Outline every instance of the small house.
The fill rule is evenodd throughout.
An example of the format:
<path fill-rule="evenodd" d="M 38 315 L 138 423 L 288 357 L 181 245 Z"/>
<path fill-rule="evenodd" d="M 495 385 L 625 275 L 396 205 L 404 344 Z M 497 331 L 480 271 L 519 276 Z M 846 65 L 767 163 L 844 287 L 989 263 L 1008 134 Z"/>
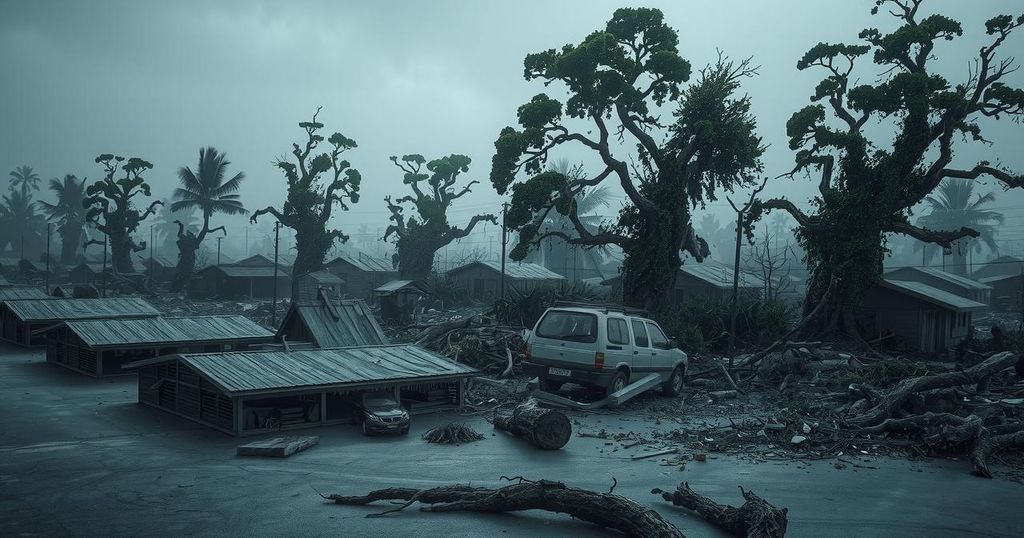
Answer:
<path fill-rule="evenodd" d="M 159 316 L 159 311 L 143 299 L 136 297 L 64 299 L 46 297 L 45 299 L 5 300 L 0 307 L 0 336 L 7 341 L 27 346 L 43 345 L 46 339 L 45 330 L 53 325 L 72 320 L 145 318 Z"/>
<path fill-rule="evenodd" d="M 276 340 L 292 344 L 306 343 L 323 348 L 375 345 L 384 345 L 390 343 L 367 304 L 362 300 L 325 301 L 322 297 L 315 301 L 303 303 L 297 302 L 291 304 L 282 321 L 277 333 Z"/>
<path fill-rule="evenodd" d="M 683 264 L 676 276 L 675 284 L 670 297 L 671 302 L 678 304 L 686 301 L 703 300 L 729 301 L 732 297 L 734 274 L 732 268 L 721 264 L 705 263 Z M 759 297 L 764 289 L 764 284 L 759 278 L 740 270 L 737 290 L 742 297 Z M 605 280 L 601 284 L 610 288 L 612 297 L 621 298 L 623 293 L 621 275 Z"/>
<path fill-rule="evenodd" d="M 219 315 L 186 317 L 84 320 L 66 321 L 46 331 L 47 343 L 46 361 L 95 377 L 131 373 L 123 370 L 123 365 L 129 362 L 175 353 L 201 353 L 248 350 L 257 345 L 271 341 L 274 334 L 241 315 Z"/>
<path fill-rule="evenodd" d="M 398 279 L 398 273 L 389 261 L 374 257 L 360 252 L 353 254 L 346 253 L 339 256 L 327 263 L 324 268 L 344 280 L 343 291 L 343 296 L 347 298 L 373 300 L 373 290 L 390 281 Z"/>
<path fill-rule="evenodd" d="M 209 297 L 230 298 L 249 297 L 258 298 L 285 297 L 290 294 L 291 279 L 287 271 L 282 267 L 274 268 L 272 261 L 269 266 L 263 265 L 248 265 L 240 262 L 235 264 L 227 264 L 208 266 L 198 271 L 192 285 L 192 292 L 199 297 Z"/>
<path fill-rule="evenodd" d="M 154 255 L 151 257 L 148 255 L 140 255 L 138 258 L 138 264 L 142 269 L 147 278 L 152 278 L 153 282 L 160 283 L 165 283 L 173 281 L 175 277 L 177 268 L 177 260 L 165 255 Z"/>
<path fill-rule="evenodd" d="M 492 261 L 475 261 L 448 271 L 447 276 L 459 287 L 468 291 L 470 297 L 477 300 L 488 301 L 499 297 L 501 292 L 502 267 L 500 262 Z M 505 262 L 505 283 L 506 289 L 514 287 L 520 290 L 534 289 L 540 287 L 554 287 L 565 282 L 565 278 L 539 264 L 527 263 Z"/>
<path fill-rule="evenodd" d="M 102 263 L 82 262 L 70 269 L 68 276 L 71 283 L 76 284 L 96 284 L 102 280 L 104 266 Z"/>
<path fill-rule="evenodd" d="M 462 406 L 464 380 L 479 373 L 474 369 L 414 345 L 390 345 L 292 351 L 261 351 L 166 355 L 131 363 L 126 367 L 138 369 L 138 402 L 236 436 L 253 435 L 352 422 L 353 402 L 364 392 L 391 392 L 411 413 Z"/>
<path fill-rule="evenodd" d="M 1024 275 L 1020 274 L 1014 275 L 1000 275 L 982 278 L 981 283 L 991 286 L 990 299 L 989 303 L 993 310 L 1020 313 L 1024 308 Z"/>
<path fill-rule="evenodd" d="M 857 311 L 858 323 L 868 334 L 882 339 L 883 346 L 892 335 L 898 337 L 906 348 L 924 352 L 940 352 L 952 348 L 967 336 L 973 323 L 973 313 L 986 309 L 986 305 L 919 282 L 884 279 L 877 285 L 866 292 L 861 305 Z"/>
<path fill-rule="evenodd" d="M 957 275 L 931 267 L 902 267 L 885 272 L 885 279 L 917 282 L 967 298 L 980 303 L 989 304 L 992 287 L 988 285 L 963 276 Z"/>
<path fill-rule="evenodd" d="M 982 279 L 997 276 L 1001 276 L 1018 275 L 1024 272 L 1024 259 L 1011 256 L 1001 256 L 981 264 L 975 264 L 978 268 L 972 272 L 972 277 L 976 280 L 981 281 Z"/>
<path fill-rule="evenodd" d="M 311 302 L 319 300 L 321 293 L 325 295 L 330 301 L 337 301 L 342 298 L 345 281 L 338 276 L 326 270 L 312 272 L 298 277 L 298 302 Z"/>
<path fill-rule="evenodd" d="M 384 320 L 395 322 L 407 322 L 414 319 L 416 308 L 421 298 L 427 293 L 422 286 L 411 280 L 396 280 L 387 283 L 375 289 L 374 292 L 377 296 L 381 311 L 381 315 Z"/>

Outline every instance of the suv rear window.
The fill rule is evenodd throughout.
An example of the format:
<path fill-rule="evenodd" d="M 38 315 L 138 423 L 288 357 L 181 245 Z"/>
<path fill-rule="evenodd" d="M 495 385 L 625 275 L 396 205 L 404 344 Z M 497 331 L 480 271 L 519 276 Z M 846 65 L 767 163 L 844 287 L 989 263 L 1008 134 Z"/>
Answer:
<path fill-rule="evenodd" d="M 547 312 L 537 327 L 536 334 L 541 337 L 568 341 L 592 343 L 597 341 L 598 321 L 597 315 L 585 313 L 554 310 Z"/>

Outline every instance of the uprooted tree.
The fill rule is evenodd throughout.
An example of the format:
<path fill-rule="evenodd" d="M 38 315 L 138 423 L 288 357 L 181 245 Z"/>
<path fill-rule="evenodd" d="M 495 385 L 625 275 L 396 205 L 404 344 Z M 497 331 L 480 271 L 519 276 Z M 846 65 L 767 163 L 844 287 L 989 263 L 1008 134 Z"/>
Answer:
<path fill-rule="evenodd" d="M 748 98 L 734 96 L 741 79 L 757 72 L 748 62 L 734 63 L 723 59 L 701 71 L 698 80 L 686 89 L 681 85 L 690 79 L 691 65 L 679 55 L 677 32 L 664 23 L 659 9 L 617 9 L 605 28 L 589 35 L 579 44 L 528 55 L 525 60 L 525 79 L 564 84 L 570 93 L 565 104 L 543 93 L 518 109 L 519 128 L 505 127 L 496 141 L 490 179 L 498 194 L 513 191 L 506 224 L 519 231 L 519 242 L 510 257 L 520 260 L 543 239 L 554 236 L 587 249 L 611 244 L 621 247 L 625 254 L 622 275 L 625 303 L 658 311 L 673 285 L 685 251 L 701 262 L 708 253 L 707 244 L 695 234 L 691 221 L 691 209 L 715 198 L 717 191 L 751 184 L 761 168 L 762 144 L 756 132 Z M 593 233 L 580 221 L 574 199 L 583 190 L 610 180 L 621 186 L 627 201 L 616 222 L 602 225 Z M 553 171 L 542 172 L 551 151 L 565 144 L 578 144 L 596 153 L 603 168 L 593 177 L 571 178 Z M 551 210 L 568 217 L 574 228 L 572 235 L 559 230 L 541 231 L 542 224 Z M 630 166 L 623 157 L 614 155 L 612 138 L 620 138 L 625 147 L 636 144 L 637 166 Z M 676 104 L 674 123 L 666 128 L 658 119 L 659 108 L 669 103 Z M 533 176 L 516 183 L 519 172 Z"/>
<path fill-rule="evenodd" d="M 176 243 L 179 251 L 179 257 L 172 289 L 177 290 L 184 289 L 192 278 L 196 263 L 196 252 L 208 234 L 218 231 L 227 234 L 224 226 L 210 227 L 211 216 L 216 213 L 222 213 L 230 215 L 240 215 L 246 212 L 237 192 L 245 173 L 239 172 L 225 182 L 225 172 L 230 162 L 226 160 L 226 155 L 211 147 L 200 149 L 198 166 L 195 171 L 188 167 L 179 168 L 178 175 L 182 185 L 174 191 L 175 202 L 170 206 L 172 212 L 200 209 L 202 213 L 202 226 L 197 233 L 187 229 L 180 220 L 173 221 L 178 226 Z"/>
<path fill-rule="evenodd" d="M 817 44 L 798 62 L 797 69 L 822 68 L 828 75 L 817 87 L 811 105 L 795 113 L 786 125 L 792 150 L 797 150 L 794 173 L 815 170 L 820 172 L 819 192 L 811 202 L 813 213 L 804 212 L 788 199 L 772 199 L 756 205 L 750 215 L 754 221 L 766 210 L 786 210 L 797 222 L 797 238 L 804 249 L 811 274 L 799 336 L 810 338 L 846 335 L 861 343 L 853 314 L 865 291 L 878 282 L 882 271 L 886 234 L 897 233 L 947 248 L 957 239 L 979 234 L 967 227 L 954 231 L 938 231 L 914 226 L 909 222 L 910 211 L 946 178 L 976 179 L 984 176 L 997 179 L 1007 188 L 1024 186 L 1024 178 L 984 161 L 964 170 L 953 166 L 955 145 L 985 142 L 979 120 L 1024 116 L 1024 91 L 1007 86 L 1002 80 L 1016 69 L 1012 59 L 998 59 L 997 53 L 1014 30 L 1024 24 L 1024 17 L 996 16 L 985 24 L 990 41 L 982 47 L 965 81 L 954 84 L 932 70 L 938 44 L 962 36 L 963 30 L 959 22 L 939 14 L 920 17 L 921 0 L 878 0 L 873 13 L 883 9 L 894 15 L 901 25 L 889 35 L 872 28 L 859 33 L 866 45 Z M 869 52 L 884 74 L 881 83 L 851 86 L 860 77 L 855 68 Z M 896 131 L 891 144 L 869 137 L 864 126 L 874 118 Z"/>
<path fill-rule="evenodd" d="M 470 181 L 460 191 L 455 188 L 459 175 L 467 172 L 472 159 L 464 155 L 454 154 L 427 162 L 422 155 L 412 154 L 398 158 L 392 155 L 391 160 L 404 172 L 403 181 L 414 193 L 393 201 L 390 196 L 385 198 L 393 224 L 389 225 L 384 236 L 385 241 L 393 234 L 396 238 L 396 253 L 393 261 L 403 279 L 421 280 L 428 277 L 432 269 L 436 252 L 457 239 L 468 236 L 480 221 L 488 221 L 497 224 L 497 220 L 493 214 L 474 215 L 464 229 L 460 229 L 449 224 L 447 212 L 454 201 L 468 193 L 477 181 Z M 412 203 L 417 216 L 405 217 L 402 203 Z"/>
<path fill-rule="evenodd" d="M 86 220 L 94 224 L 99 232 L 105 235 L 109 241 L 113 272 L 118 273 L 129 273 L 134 271 L 132 254 L 146 249 L 146 242 L 135 243 L 132 236 L 144 219 L 155 212 L 155 208 L 164 203 L 158 200 L 153 202 L 144 211 L 135 207 L 135 198 L 140 197 L 150 197 L 151 188 L 142 175 L 154 166 L 147 161 L 136 157 L 127 158 L 110 154 L 102 154 L 94 160 L 104 168 L 104 177 L 87 187 L 83 206 L 87 208 Z M 103 245 L 103 241 L 92 240 L 84 244 L 83 248 L 93 244 Z"/>
<path fill-rule="evenodd" d="M 321 108 L 318 108 L 311 121 L 298 123 L 306 133 L 306 140 L 304 144 L 293 143 L 292 153 L 295 163 L 282 157 L 274 164 L 285 173 L 288 186 L 287 199 L 280 210 L 272 206 L 255 211 L 251 217 L 251 222 L 256 223 L 259 217 L 265 214 L 271 214 L 283 225 L 295 231 L 296 255 L 292 275 L 297 276 L 322 268 L 326 254 L 336 240 L 347 241 L 349 237 L 337 229 L 329 228 L 328 224 L 335 206 L 348 210 L 347 202 L 358 203 L 361 177 L 358 171 L 350 166 L 349 162 L 341 158 L 342 154 L 358 146 L 355 141 L 335 132 L 327 140 L 330 150 L 317 154 L 313 153 L 325 139 L 318 132 L 325 126 L 316 120 Z M 292 278 L 292 299 L 296 299 L 298 291 L 298 278 Z M 321 181 L 321 177 L 326 175 L 326 181 Z"/>

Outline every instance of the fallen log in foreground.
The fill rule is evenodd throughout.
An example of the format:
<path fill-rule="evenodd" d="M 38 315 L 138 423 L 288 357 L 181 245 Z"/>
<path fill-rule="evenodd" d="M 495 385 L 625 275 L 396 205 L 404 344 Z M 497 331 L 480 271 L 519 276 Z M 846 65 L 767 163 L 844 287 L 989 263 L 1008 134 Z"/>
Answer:
<path fill-rule="evenodd" d="M 531 399 L 526 402 L 517 406 L 509 413 L 496 413 L 493 423 L 494 427 L 512 434 L 521 437 L 537 447 L 548 450 L 557 450 L 566 445 L 572 434 L 572 425 L 568 418 L 562 412 L 537 406 L 536 401 Z"/>
<path fill-rule="evenodd" d="M 627 498 L 614 494 L 567 487 L 564 483 L 544 480 L 532 481 L 518 478 L 519 482 L 495 489 L 462 485 L 449 485 L 421 490 L 406 488 L 390 488 L 372 491 L 362 496 L 329 495 L 324 498 L 341 505 L 363 505 L 382 500 L 402 500 L 407 502 L 398 508 L 366 516 L 377 517 L 402 510 L 416 502 L 421 503 L 420 511 L 441 512 L 464 511 L 497 513 L 536 510 L 567 514 L 575 518 L 606 528 L 617 530 L 629 536 L 646 537 L 684 537 L 681 531 L 655 511 Z"/>
<path fill-rule="evenodd" d="M 754 538 L 780 538 L 785 535 L 788 522 L 786 508 L 777 508 L 752 492 L 740 489 L 745 501 L 740 507 L 736 507 L 719 504 L 704 496 L 695 493 L 685 481 L 677 486 L 676 491 L 668 492 L 656 488 L 651 491 L 674 505 L 694 511 L 708 522 L 733 535 Z"/>

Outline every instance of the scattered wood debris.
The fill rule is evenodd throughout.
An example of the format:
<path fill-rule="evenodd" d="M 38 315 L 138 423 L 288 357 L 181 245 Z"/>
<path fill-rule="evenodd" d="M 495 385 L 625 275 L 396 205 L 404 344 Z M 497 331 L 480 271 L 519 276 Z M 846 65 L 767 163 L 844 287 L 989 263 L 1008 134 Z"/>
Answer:
<path fill-rule="evenodd" d="M 293 437 L 277 437 L 256 441 L 238 446 L 236 450 L 236 455 L 243 456 L 286 457 L 319 444 L 319 436 L 295 436 Z"/>
<path fill-rule="evenodd" d="M 435 427 L 423 434 L 422 438 L 429 443 L 444 444 L 459 444 L 482 440 L 484 436 L 467 425 L 460 423 L 450 423 L 442 427 Z"/>

